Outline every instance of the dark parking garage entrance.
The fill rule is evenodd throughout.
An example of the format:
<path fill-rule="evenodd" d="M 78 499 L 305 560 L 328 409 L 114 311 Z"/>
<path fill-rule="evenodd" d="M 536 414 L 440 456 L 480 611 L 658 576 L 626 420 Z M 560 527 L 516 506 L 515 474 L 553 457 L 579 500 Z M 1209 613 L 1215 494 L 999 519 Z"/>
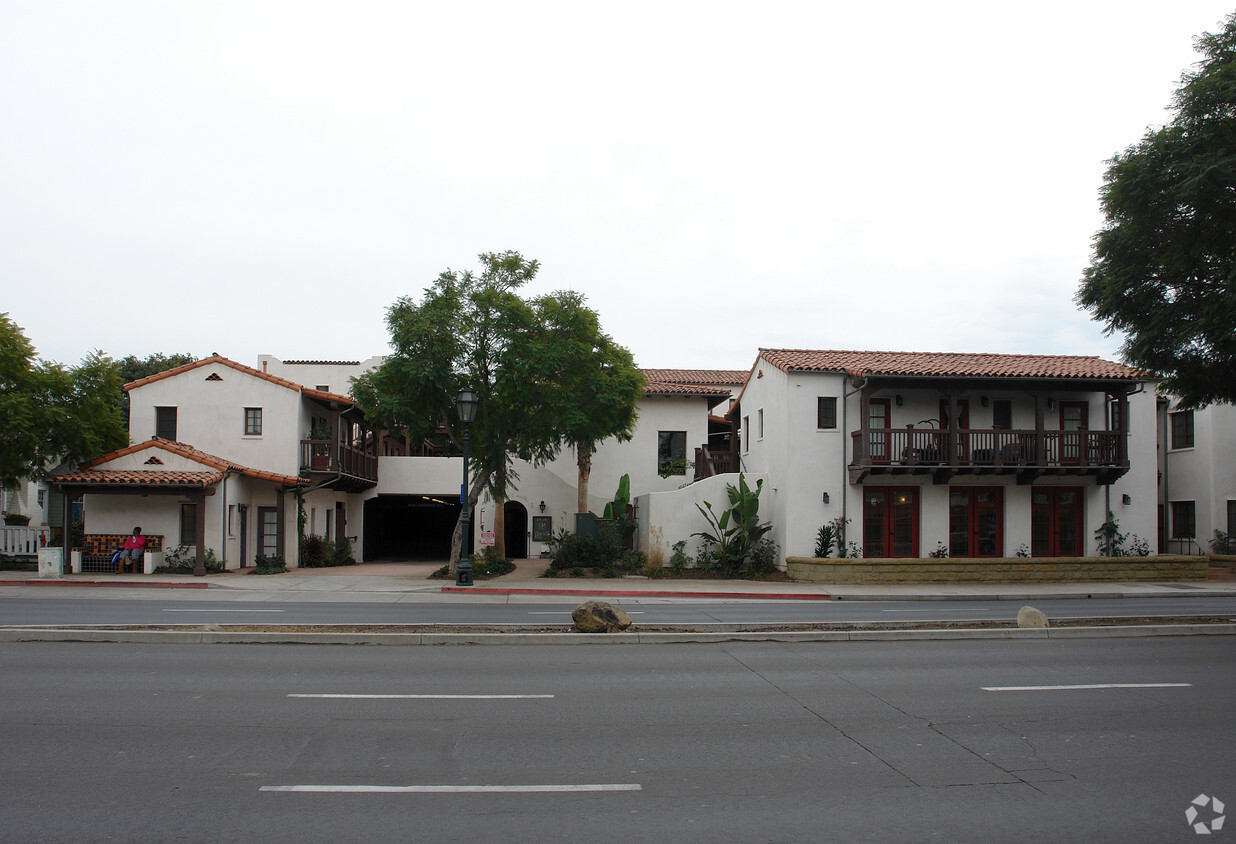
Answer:
<path fill-rule="evenodd" d="M 450 555 L 451 537 L 462 509 L 457 496 L 444 495 L 382 495 L 364 502 L 364 561 L 447 561 Z"/>

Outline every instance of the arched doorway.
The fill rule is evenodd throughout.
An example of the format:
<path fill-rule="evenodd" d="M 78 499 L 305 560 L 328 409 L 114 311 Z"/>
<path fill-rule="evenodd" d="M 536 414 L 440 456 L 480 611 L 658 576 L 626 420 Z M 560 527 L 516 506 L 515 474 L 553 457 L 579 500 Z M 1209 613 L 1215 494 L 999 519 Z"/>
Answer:
<path fill-rule="evenodd" d="M 520 502 L 507 500 L 504 505 L 504 522 L 506 555 L 507 559 L 526 559 L 528 555 L 528 511 Z"/>

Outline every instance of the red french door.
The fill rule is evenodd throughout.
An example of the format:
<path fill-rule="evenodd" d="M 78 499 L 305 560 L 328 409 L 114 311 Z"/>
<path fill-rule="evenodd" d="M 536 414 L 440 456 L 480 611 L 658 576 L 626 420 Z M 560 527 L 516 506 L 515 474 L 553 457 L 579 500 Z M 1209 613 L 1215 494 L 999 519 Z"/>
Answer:
<path fill-rule="evenodd" d="M 1086 443 L 1088 427 L 1088 404 L 1084 402 L 1065 401 L 1060 403 L 1060 463 L 1066 465 L 1076 465 L 1081 462 Z"/>
<path fill-rule="evenodd" d="M 888 463 L 890 459 L 891 444 L 888 430 L 891 426 L 891 419 L 890 400 L 886 398 L 869 400 L 867 426 L 869 430 L 870 442 L 870 450 L 869 455 L 872 463 Z"/>
<path fill-rule="evenodd" d="M 1033 487 L 1032 494 L 1031 555 L 1037 557 L 1066 557 L 1081 556 L 1084 548 L 1083 531 L 1083 493 L 1080 487 Z"/>
<path fill-rule="evenodd" d="M 915 487 L 865 487 L 864 491 L 863 520 L 863 557 L 918 557 L 919 511 L 919 489 Z"/>
<path fill-rule="evenodd" d="M 950 543 L 949 552 L 951 557 L 1000 557 L 1003 551 L 1003 490 L 999 487 L 952 487 L 950 491 Z"/>

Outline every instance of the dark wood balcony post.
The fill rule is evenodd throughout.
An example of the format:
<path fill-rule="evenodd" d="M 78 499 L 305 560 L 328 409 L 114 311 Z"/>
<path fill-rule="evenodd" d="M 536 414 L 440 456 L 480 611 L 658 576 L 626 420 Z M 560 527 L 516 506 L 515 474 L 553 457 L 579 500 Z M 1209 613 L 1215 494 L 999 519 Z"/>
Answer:
<path fill-rule="evenodd" d="M 1128 447 L 1127 432 L 1129 428 L 1128 422 L 1129 406 L 1128 394 L 1124 392 L 1118 400 L 1120 427 L 1119 425 L 1115 455 L 1116 463 L 1122 465 L 1128 460 Z"/>
<path fill-rule="evenodd" d="M 1033 459 L 1028 461 L 1036 465 L 1044 465 L 1046 458 L 1045 423 L 1045 400 L 1040 392 L 1033 395 L 1035 406 L 1035 442 Z"/>
<path fill-rule="evenodd" d="M 947 395 L 949 424 L 944 446 L 947 456 L 947 461 L 950 465 L 957 466 L 960 454 L 958 407 L 956 394 L 951 392 Z"/>
<path fill-rule="evenodd" d="M 866 465 L 870 463 L 870 431 L 869 427 L 870 421 L 870 391 L 864 388 L 860 393 L 859 422 L 861 454 L 855 455 L 859 463 Z"/>

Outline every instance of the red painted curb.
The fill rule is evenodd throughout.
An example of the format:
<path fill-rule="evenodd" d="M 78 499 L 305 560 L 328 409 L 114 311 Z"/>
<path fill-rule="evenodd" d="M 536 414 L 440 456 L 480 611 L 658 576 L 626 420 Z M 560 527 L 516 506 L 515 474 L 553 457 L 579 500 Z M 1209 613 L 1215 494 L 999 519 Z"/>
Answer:
<path fill-rule="evenodd" d="M 669 597 L 714 598 L 770 600 L 830 600 L 832 596 L 826 593 L 779 593 L 711 592 L 628 590 L 541 589 L 537 588 L 505 588 L 458 586 L 442 586 L 442 592 L 502 595 L 562 595 L 602 597 L 606 596 L 627 597 Z"/>
<path fill-rule="evenodd" d="M 167 588 L 208 588 L 210 584 L 203 582 L 178 583 L 172 582 L 138 581 L 131 582 L 111 581 L 82 581 L 40 580 L 33 579 L 29 580 L 18 580 L 0 581 L 0 586 L 87 586 L 133 588 L 138 587 Z"/>

